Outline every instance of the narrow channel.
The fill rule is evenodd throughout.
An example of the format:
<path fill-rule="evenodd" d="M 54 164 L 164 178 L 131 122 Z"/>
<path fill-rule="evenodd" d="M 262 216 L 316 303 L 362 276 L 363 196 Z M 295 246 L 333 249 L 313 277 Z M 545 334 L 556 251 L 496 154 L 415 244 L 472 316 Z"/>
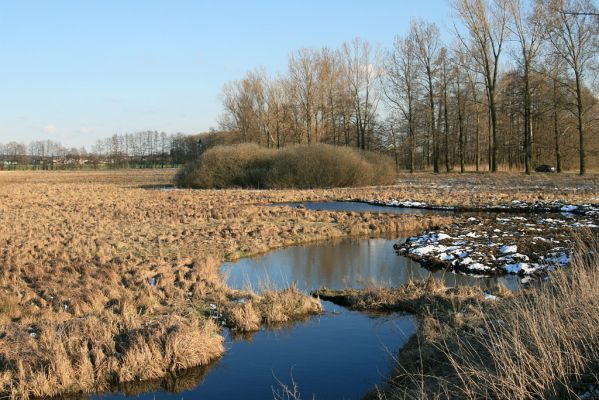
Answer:
<path fill-rule="evenodd" d="M 187 381 L 180 383 L 173 376 L 167 381 L 152 382 L 145 386 L 134 385 L 122 386 L 121 392 L 94 396 L 95 399 L 113 400 L 131 398 L 148 400 L 185 399 L 219 399 L 228 398 L 261 399 L 273 398 L 273 390 L 279 389 L 279 381 L 285 384 L 296 382 L 304 398 L 329 399 L 358 399 L 383 382 L 393 367 L 393 356 L 417 329 L 417 318 L 402 314 L 370 315 L 345 309 L 324 301 L 325 314 L 274 329 L 265 329 L 244 337 L 234 337 L 226 331 L 226 352 L 222 358 L 209 367 L 182 376 Z M 375 285 L 398 286 L 410 279 L 425 279 L 431 275 L 443 278 L 448 285 L 479 285 L 483 289 L 501 282 L 509 286 L 516 285 L 507 277 L 495 277 L 479 278 L 440 272 L 431 272 L 405 257 L 397 256 L 392 245 L 405 238 L 371 238 L 365 239 L 347 238 L 281 249 L 261 255 L 223 264 L 222 271 L 231 287 L 238 288 L 251 287 L 258 291 L 267 288 L 283 289 L 293 283 L 300 289 L 308 292 L 323 286 L 335 289 Z"/>

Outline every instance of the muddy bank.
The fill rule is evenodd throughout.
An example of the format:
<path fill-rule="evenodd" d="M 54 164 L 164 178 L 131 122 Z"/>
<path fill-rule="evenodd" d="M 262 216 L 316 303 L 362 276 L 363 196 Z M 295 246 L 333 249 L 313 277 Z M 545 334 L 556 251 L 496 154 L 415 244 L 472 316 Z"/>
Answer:
<path fill-rule="evenodd" d="M 573 244 L 573 235 L 582 230 L 598 230 L 596 218 L 571 215 L 546 216 L 542 214 L 525 216 L 517 216 L 457 218 L 454 223 L 440 229 L 428 231 L 420 235 L 408 238 L 405 242 L 396 244 L 397 252 L 430 267 L 446 269 L 465 273 L 487 275 L 514 274 L 522 276 L 540 275 L 557 267 L 567 266 L 570 262 L 570 250 Z"/>
<path fill-rule="evenodd" d="M 566 201 L 556 200 L 550 202 L 544 201 L 538 201 L 530 202 L 518 200 L 513 200 L 509 203 L 499 204 L 454 205 L 432 204 L 426 202 L 409 200 L 397 200 L 395 199 L 383 201 L 379 200 L 356 199 L 346 201 L 359 201 L 377 206 L 408 208 L 428 210 L 450 211 L 463 212 L 485 212 L 525 214 L 532 213 L 561 213 L 572 214 L 590 217 L 599 217 L 599 203 L 592 203 L 574 204 Z"/>
<path fill-rule="evenodd" d="M 312 296 L 324 300 L 329 301 L 352 310 L 385 312 L 400 311 L 422 316 L 428 314 L 432 314 L 438 317 L 453 313 L 466 306 L 485 301 L 493 301 L 502 298 L 510 297 L 514 295 L 511 291 L 500 285 L 490 290 L 483 290 L 479 287 L 469 286 L 448 287 L 440 280 L 436 278 L 430 278 L 424 281 L 413 281 L 396 288 L 384 288 L 333 290 L 322 288 L 311 292 Z"/>

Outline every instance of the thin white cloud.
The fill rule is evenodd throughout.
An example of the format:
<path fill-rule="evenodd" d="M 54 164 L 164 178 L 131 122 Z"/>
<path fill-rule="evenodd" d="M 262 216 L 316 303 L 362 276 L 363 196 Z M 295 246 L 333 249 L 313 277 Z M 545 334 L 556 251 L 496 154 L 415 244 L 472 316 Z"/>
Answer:
<path fill-rule="evenodd" d="M 58 131 L 59 130 L 57 126 L 53 124 L 48 124 L 50 125 L 46 125 L 43 129 L 43 132 L 47 134 L 56 134 Z"/>

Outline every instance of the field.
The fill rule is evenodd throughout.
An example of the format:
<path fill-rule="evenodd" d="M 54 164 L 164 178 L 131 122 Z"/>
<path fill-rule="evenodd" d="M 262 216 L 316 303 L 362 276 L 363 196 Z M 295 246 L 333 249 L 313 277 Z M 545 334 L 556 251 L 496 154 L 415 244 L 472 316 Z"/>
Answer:
<path fill-rule="evenodd" d="M 276 324 L 321 311 L 318 301 L 294 290 L 258 294 L 230 290 L 217 271 L 221 261 L 264 252 L 278 247 L 348 235 L 372 235 L 396 232 L 416 233 L 452 223 L 451 217 L 320 212 L 264 204 L 284 201 L 360 199 L 370 201 L 409 201 L 441 206 L 483 207 L 489 205 L 510 205 L 514 201 L 568 204 L 599 203 L 599 176 L 513 175 L 454 174 L 437 176 L 430 174 L 400 175 L 397 186 L 292 191 L 232 190 L 161 190 L 172 183 L 175 170 L 130 170 L 93 172 L 0 172 L 0 269 L 0 392 L 11 399 L 105 390 L 117 383 L 159 378 L 171 371 L 204 365 L 219 357 L 224 350 L 220 324 L 242 331 L 252 331 L 264 324 Z M 210 318 L 217 308 L 220 318 Z"/>

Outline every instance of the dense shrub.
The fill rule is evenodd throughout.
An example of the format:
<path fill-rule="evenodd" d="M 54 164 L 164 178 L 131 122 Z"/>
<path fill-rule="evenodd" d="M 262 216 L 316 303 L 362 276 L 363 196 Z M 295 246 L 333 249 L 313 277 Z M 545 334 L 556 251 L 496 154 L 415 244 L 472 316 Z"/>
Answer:
<path fill-rule="evenodd" d="M 387 156 L 366 152 L 359 152 L 355 149 L 322 144 L 290 146 L 279 150 L 267 149 L 254 144 L 241 144 L 232 146 L 218 146 L 205 152 L 198 160 L 183 167 L 177 175 L 176 181 L 179 186 L 200 188 L 219 188 L 234 187 L 257 188 L 306 188 L 329 187 L 351 187 L 393 183 L 395 174 L 393 162 Z"/>
<path fill-rule="evenodd" d="M 179 186 L 203 188 L 250 187 L 263 187 L 262 182 L 266 173 L 274 161 L 275 151 L 261 147 L 256 144 L 249 143 L 230 146 L 217 146 L 203 153 L 197 160 L 186 165 L 179 171 L 176 177 L 176 182 Z"/>

